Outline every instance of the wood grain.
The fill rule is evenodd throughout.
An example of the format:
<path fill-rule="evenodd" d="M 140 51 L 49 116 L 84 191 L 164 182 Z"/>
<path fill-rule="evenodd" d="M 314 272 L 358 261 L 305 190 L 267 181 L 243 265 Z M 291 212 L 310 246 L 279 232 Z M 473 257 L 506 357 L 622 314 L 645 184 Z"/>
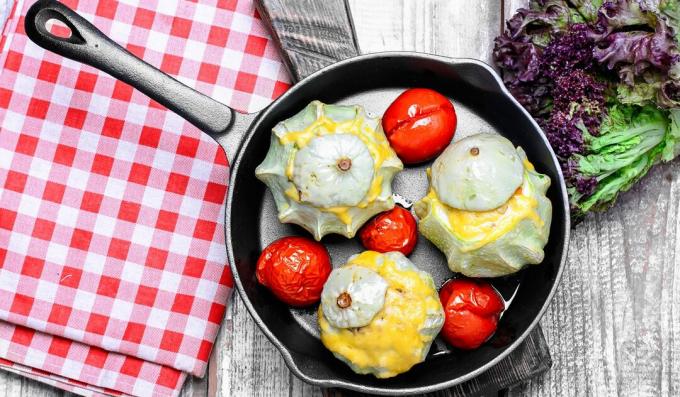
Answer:
<path fill-rule="evenodd" d="M 348 3 L 344 0 L 326 0 L 322 1 L 302 0 L 255 0 L 257 8 L 264 21 L 271 27 L 272 33 L 280 45 L 282 56 L 295 81 L 299 80 L 333 63 L 359 54 L 359 48 L 355 38 L 352 20 L 348 10 Z"/>
<path fill-rule="evenodd" d="M 468 1 L 464 5 L 459 1 L 435 0 L 389 0 L 373 1 L 349 0 L 357 34 L 362 52 L 367 53 L 391 50 L 404 50 L 424 52 L 455 57 L 472 57 L 490 63 L 493 40 L 497 35 L 501 24 L 502 2 L 498 0 Z"/>
<path fill-rule="evenodd" d="M 0 397 L 14 397 L 19 396 L 42 397 L 51 397 L 74 396 L 73 394 L 67 393 L 44 384 L 9 372 L 2 371 L 0 379 Z"/>

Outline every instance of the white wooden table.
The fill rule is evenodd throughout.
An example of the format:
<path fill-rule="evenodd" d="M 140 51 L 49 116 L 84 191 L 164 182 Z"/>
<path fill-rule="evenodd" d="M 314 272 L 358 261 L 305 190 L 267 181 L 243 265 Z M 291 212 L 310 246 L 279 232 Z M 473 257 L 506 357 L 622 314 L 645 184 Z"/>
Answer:
<path fill-rule="evenodd" d="M 567 268 L 554 300 L 541 322 L 555 364 L 546 375 L 509 391 L 512 396 L 570 396 L 593 395 L 680 396 L 680 213 L 680 159 L 670 164 L 658 166 L 631 191 L 621 196 L 617 206 L 609 212 L 590 216 L 573 231 Z M 498 35 L 504 22 L 524 0 L 349 0 L 361 48 L 363 53 L 390 50 L 413 50 L 457 57 L 473 57 L 489 62 L 494 37 Z M 319 396 L 321 389 L 303 383 L 290 374 L 277 351 L 257 328 L 239 299 L 235 298 L 229 311 L 210 363 L 209 376 L 202 380 L 192 378 L 185 386 L 182 396 Z M 36 382 L 0 371 L 0 396 L 60 396 L 62 392 Z"/>

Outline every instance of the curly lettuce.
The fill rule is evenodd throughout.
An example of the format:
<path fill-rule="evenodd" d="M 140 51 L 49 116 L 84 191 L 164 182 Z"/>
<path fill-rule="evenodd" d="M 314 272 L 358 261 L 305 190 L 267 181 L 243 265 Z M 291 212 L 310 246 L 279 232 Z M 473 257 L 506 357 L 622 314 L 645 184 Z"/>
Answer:
<path fill-rule="evenodd" d="M 532 0 L 528 9 L 520 9 L 508 22 L 506 32 L 495 41 L 494 58 L 510 91 L 541 125 L 563 168 L 574 215 L 579 217 L 589 211 L 610 207 L 620 192 L 627 190 L 654 165 L 661 161 L 671 161 L 680 151 L 680 0 Z"/>

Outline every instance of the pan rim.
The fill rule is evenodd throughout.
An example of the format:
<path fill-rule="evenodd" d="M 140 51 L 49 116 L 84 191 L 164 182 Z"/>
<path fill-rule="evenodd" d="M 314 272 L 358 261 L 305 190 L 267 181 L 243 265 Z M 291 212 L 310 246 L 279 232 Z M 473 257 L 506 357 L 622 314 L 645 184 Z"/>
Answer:
<path fill-rule="evenodd" d="M 487 63 L 471 58 L 455 58 L 418 52 L 404 51 L 389 51 L 361 55 L 343 60 L 328 66 L 306 77 L 260 112 L 248 129 L 231 166 L 230 188 L 227 196 L 225 216 L 225 235 L 229 265 L 232 272 L 235 288 L 253 320 L 282 356 L 286 365 L 292 373 L 307 383 L 323 387 L 338 387 L 361 392 L 383 395 L 404 395 L 433 392 L 460 384 L 485 372 L 505 358 L 523 342 L 538 324 L 552 300 L 561 281 L 566 262 L 569 246 L 571 225 L 569 204 L 564 177 L 555 154 L 546 137 L 536 122 L 508 91 L 498 74 Z M 566 216 L 563 224 L 564 242 L 556 277 L 548 295 L 538 313 L 524 332 L 515 339 L 504 351 L 482 366 L 457 378 L 424 386 L 395 388 L 371 386 L 335 379 L 322 379 L 309 376 L 298 367 L 289 351 L 264 323 L 248 298 L 239 276 L 235 263 L 230 215 L 232 210 L 234 188 L 243 153 L 257 130 L 258 124 L 264 115 L 294 93 L 296 86 L 317 78 L 333 70 L 343 67 L 350 64 L 378 58 L 407 58 L 434 61 L 448 65 L 471 64 L 482 68 L 493 77 L 501 92 L 505 96 L 528 118 L 539 134 L 544 146 L 548 148 L 552 162 L 557 171 L 560 188 L 562 205 Z"/>

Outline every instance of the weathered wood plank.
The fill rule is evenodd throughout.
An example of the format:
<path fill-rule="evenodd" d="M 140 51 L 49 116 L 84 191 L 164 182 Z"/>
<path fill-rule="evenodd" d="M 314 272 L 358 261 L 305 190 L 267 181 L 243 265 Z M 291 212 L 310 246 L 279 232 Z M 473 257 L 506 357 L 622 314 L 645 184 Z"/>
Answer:
<path fill-rule="evenodd" d="M 208 394 L 208 377 L 200 378 L 193 377 L 189 377 L 185 382 L 181 391 L 179 397 L 206 397 Z"/>
<path fill-rule="evenodd" d="M 361 50 L 366 53 L 393 50 L 409 50 L 458 57 L 470 57 L 489 62 L 493 39 L 498 33 L 501 22 L 502 4 L 500 0 L 470 1 L 464 4 L 458 1 L 436 0 L 394 0 L 372 1 L 349 0 Z"/>
<path fill-rule="evenodd" d="M 0 370 L 0 397 L 15 397 L 19 396 L 42 397 L 75 397 L 74 394 L 68 393 L 37 381 L 20 376 L 16 374 Z"/>
<path fill-rule="evenodd" d="M 348 5 L 345 0 L 327 0 L 321 1 L 303 0 L 255 0 L 257 9 L 265 22 L 271 27 L 273 35 L 280 45 L 282 56 L 295 80 L 299 80 L 316 71 L 339 60 L 358 55 L 359 51 L 353 30 L 352 21 L 347 9 Z"/>
<path fill-rule="evenodd" d="M 216 376 L 217 384 L 215 388 L 218 396 L 276 396 L 297 395 L 308 392 L 308 387 L 299 380 L 291 375 L 278 351 L 274 347 L 257 327 L 240 299 L 235 295 L 219 336 L 215 351 L 217 372 Z M 316 387 L 315 392 L 320 393 Z"/>

